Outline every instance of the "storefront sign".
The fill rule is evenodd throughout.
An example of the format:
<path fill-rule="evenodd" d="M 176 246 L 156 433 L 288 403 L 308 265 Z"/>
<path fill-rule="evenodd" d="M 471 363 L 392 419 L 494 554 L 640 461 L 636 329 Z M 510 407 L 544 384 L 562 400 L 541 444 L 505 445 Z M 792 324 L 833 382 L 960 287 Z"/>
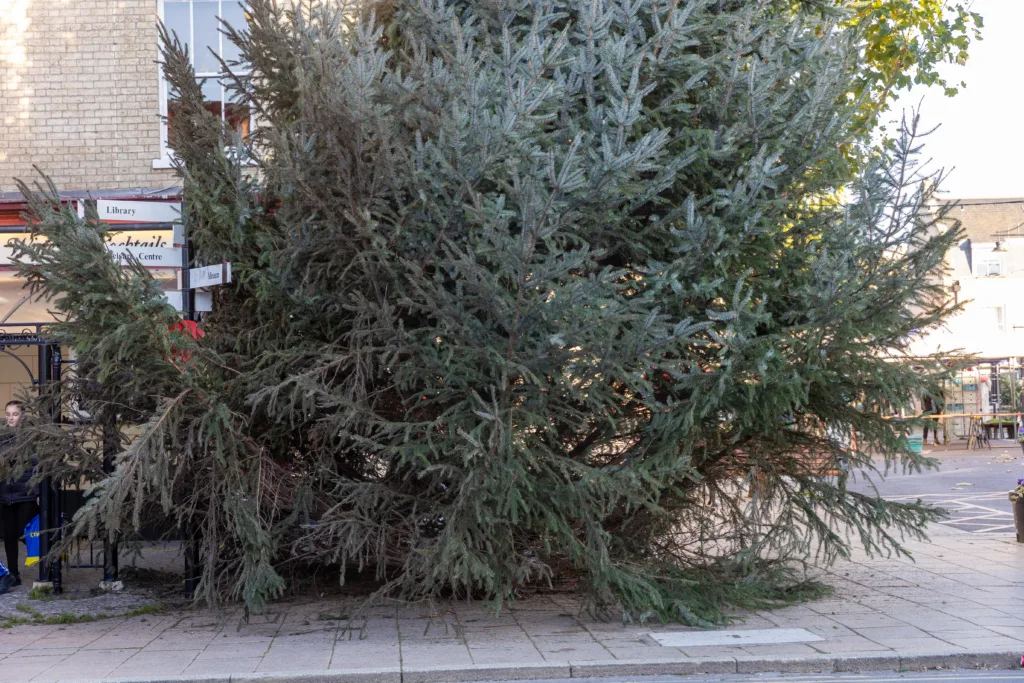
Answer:
<path fill-rule="evenodd" d="M 134 251 L 151 248 L 162 249 L 171 249 L 173 241 L 172 231 L 166 230 L 141 231 L 113 233 L 107 248 Z M 13 263 L 13 240 L 29 240 L 39 242 L 45 241 L 45 237 L 39 236 L 33 237 L 28 232 L 17 235 L 13 235 L 0 242 L 0 268 Z M 157 268 L 165 268 L 180 267 L 181 260 L 179 255 L 174 265 L 167 265 L 159 260 L 147 259 L 142 261 L 146 267 Z"/>
<path fill-rule="evenodd" d="M 97 203 L 97 212 L 100 220 L 109 223 L 173 223 L 180 220 L 181 202 L 108 200 L 99 199 Z"/>
<path fill-rule="evenodd" d="M 153 234 L 141 233 L 127 233 L 123 232 L 118 234 L 109 241 L 109 247 L 155 248 L 168 248 L 173 246 L 166 232 Z"/>

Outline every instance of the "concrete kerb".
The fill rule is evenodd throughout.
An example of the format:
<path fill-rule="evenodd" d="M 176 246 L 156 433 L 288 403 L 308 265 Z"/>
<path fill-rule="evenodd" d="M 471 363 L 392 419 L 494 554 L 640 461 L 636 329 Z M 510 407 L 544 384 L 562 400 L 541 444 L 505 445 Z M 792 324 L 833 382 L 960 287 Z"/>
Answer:
<path fill-rule="evenodd" d="M 549 662 L 542 664 L 511 664 L 477 665 L 455 668 L 442 666 L 430 667 L 404 668 L 402 672 L 402 683 L 466 683 L 488 681 L 508 681 L 550 679 L 563 679 L 572 677 L 570 662 Z"/>
<path fill-rule="evenodd" d="M 627 676 L 671 676 L 709 674 L 737 674 L 737 666 L 735 658 L 693 658 L 684 660 L 618 660 L 592 661 L 571 663 L 571 678 L 593 678 Z"/>
<path fill-rule="evenodd" d="M 833 657 L 808 655 L 809 656 L 736 656 L 736 673 L 743 674 L 766 673 L 829 673 L 835 671 L 835 663 Z"/>
<path fill-rule="evenodd" d="M 900 660 L 901 669 L 912 670 L 941 669 L 1020 669 L 1022 652 L 991 651 L 993 652 L 965 652 L 942 654 L 901 655 Z"/>
<path fill-rule="evenodd" d="M 679 676 L 703 674 L 816 673 L 945 669 L 989 669 L 1002 670 L 1019 669 L 1021 653 L 1008 651 L 986 652 L 875 654 L 833 656 L 829 655 L 790 657 L 747 656 L 728 658 L 695 658 L 672 661 L 660 660 L 615 660 L 535 664 L 481 665 L 458 667 L 383 668 L 298 672 L 279 672 L 212 675 L 195 675 L 94 679 L 89 680 L 59 679 L 59 683 L 463 683 L 475 682 L 634 676 Z"/>
<path fill-rule="evenodd" d="M 401 669 L 395 668 L 311 671 L 303 672 L 278 672 L 202 675 L 188 675 L 147 677 L 143 676 L 118 678 L 90 679 L 59 679 L 59 683 L 242 683 L 402 683 Z"/>
<path fill-rule="evenodd" d="M 903 668 L 899 654 L 845 654 L 834 659 L 833 673 L 852 673 L 866 671 L 897 671 Z"/>

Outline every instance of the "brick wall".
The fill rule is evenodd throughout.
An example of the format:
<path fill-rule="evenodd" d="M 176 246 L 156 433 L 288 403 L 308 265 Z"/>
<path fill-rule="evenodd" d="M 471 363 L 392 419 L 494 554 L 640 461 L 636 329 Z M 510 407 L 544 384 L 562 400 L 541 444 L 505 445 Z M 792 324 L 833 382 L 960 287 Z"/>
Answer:
<path fill-rule="evenodd" d="M 0 191 L 14 190 L 13 177 L 30 178 L 35 164 L 52 177 L 61 190 L 96 190 L 177 185 L 172 170 L 153 170 L 153 160 L 160 156 L 160 140 L 156 20 L 157 0 L 0 0 Z"/>

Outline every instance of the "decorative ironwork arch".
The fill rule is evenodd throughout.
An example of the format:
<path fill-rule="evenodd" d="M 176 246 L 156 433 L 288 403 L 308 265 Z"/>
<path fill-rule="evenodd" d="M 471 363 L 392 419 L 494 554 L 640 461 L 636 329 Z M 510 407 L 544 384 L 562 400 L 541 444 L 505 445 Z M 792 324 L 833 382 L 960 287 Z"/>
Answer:
<path fill-rule="evenodd" d="M 29 376 L 32 384 L 34 386 L 38 385 L 38 380 L 29 367 L 20 356 L 14 353 L 4 345 L 0 345 L 0 352 L 9 356 L 19 363 L 24 369 Z"/>

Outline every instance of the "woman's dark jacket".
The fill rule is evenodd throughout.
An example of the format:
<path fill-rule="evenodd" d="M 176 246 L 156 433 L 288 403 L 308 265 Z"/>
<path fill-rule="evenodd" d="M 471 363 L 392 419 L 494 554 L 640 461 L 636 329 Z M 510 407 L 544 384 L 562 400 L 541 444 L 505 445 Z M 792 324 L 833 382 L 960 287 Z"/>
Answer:
<path fill-rule="evenodd" d="M 32 477 L 34 468 L 29 467 L 20 476 L 13 480 L 7 481 L 0 481 L 0 504 L 7 505 L 12 505 L 24 502 L 34 502 L 38 496 L 38 487 L 30 487 L 29 483 Z M 0 438 L 0 457 L 5 457 L 13 445 L 16 436 L 11 434 Z"/>

